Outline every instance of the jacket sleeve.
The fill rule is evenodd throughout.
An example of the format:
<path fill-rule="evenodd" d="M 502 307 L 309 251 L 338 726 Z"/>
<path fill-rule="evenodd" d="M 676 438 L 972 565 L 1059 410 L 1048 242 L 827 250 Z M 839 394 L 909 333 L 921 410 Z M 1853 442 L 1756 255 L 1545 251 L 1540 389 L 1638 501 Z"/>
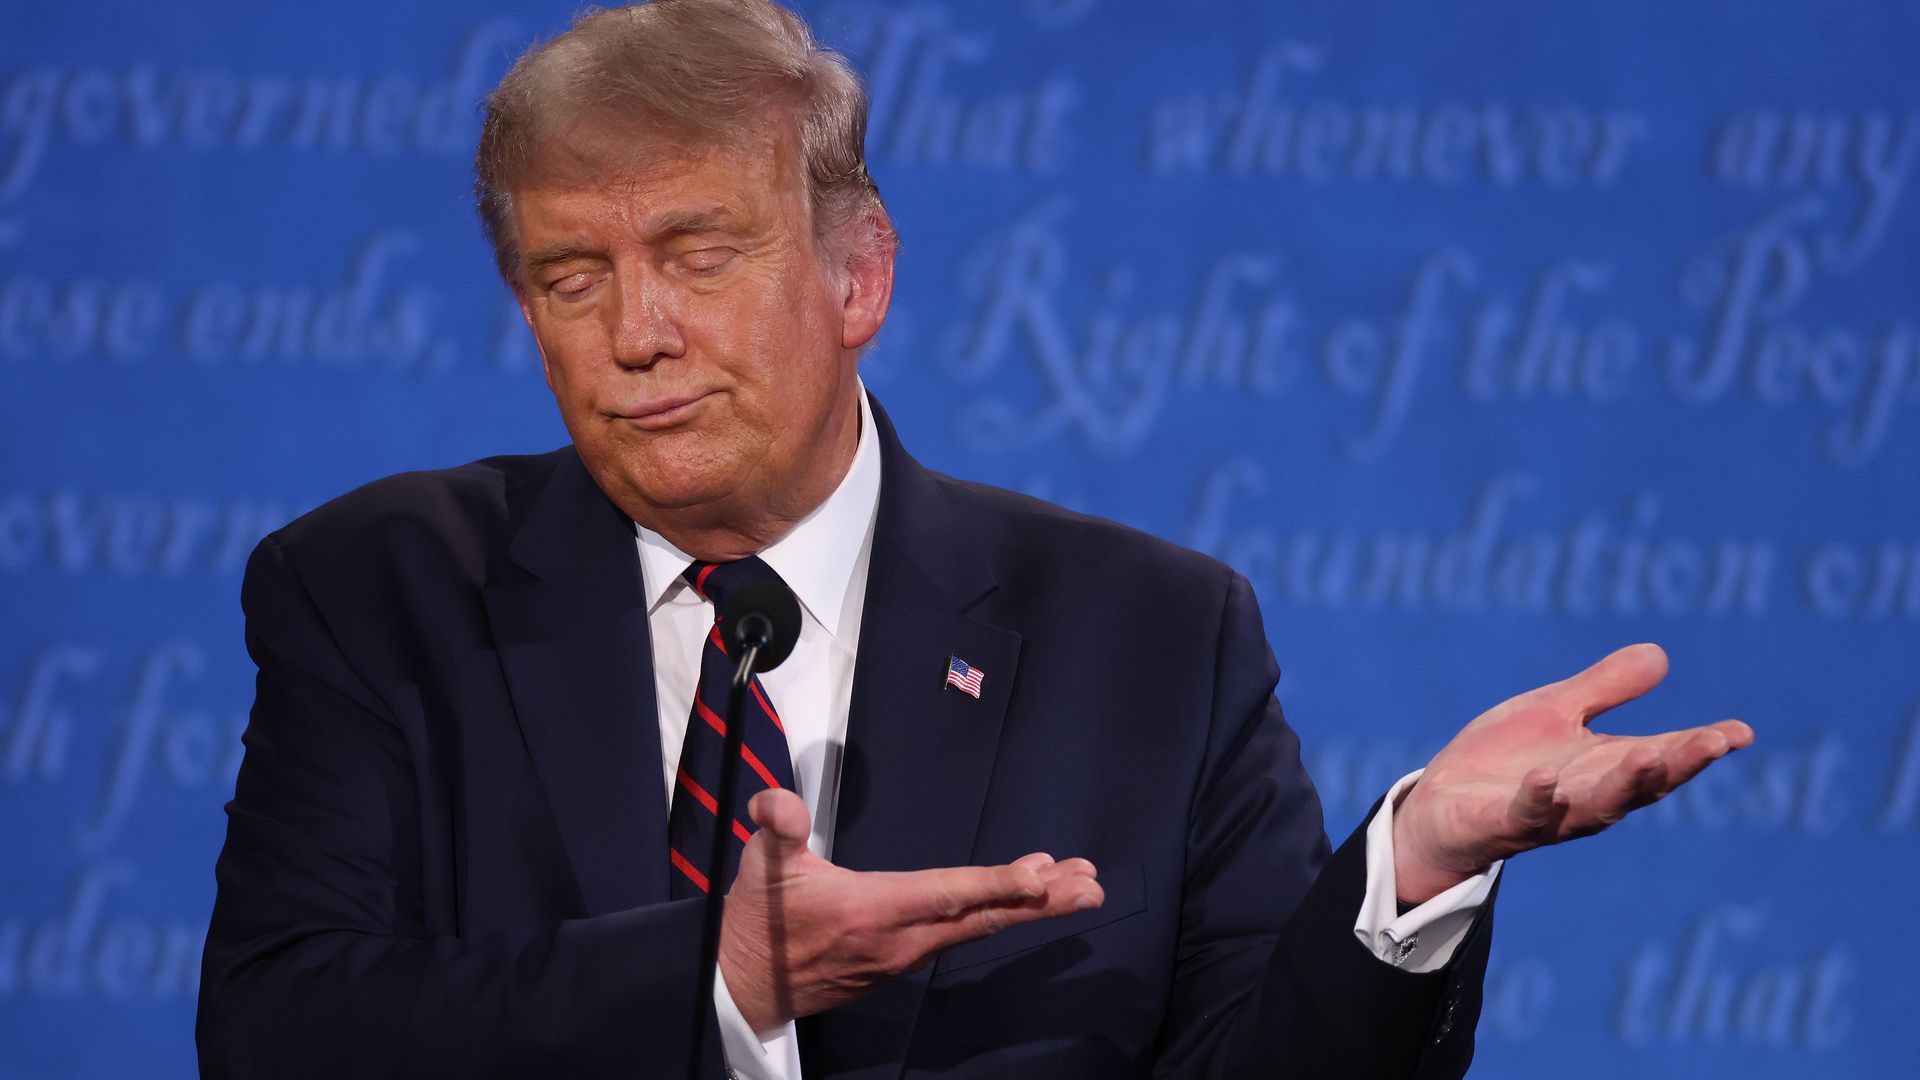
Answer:
<path fill-rule="evenodd" d="M 1156 1059 L 1155 1075 L 1183 1079 L 1261 1077 L 1307 1080 L 1460 1077 L 1469 1066 L 1491 933 L 1491 899 L 1447 966 L 1427 974 L 1407 973 L 1377 959 L 1352 933 L 1365 885 L 1365 825 L 1329 855 L 1319 800 L 1299 760 L 1299 742 L 1272 695 L 1279 676 L 1249 584 L 1236 573 L 1227 588 L 1217 658 L 1211 733 L 1188 824 L 1188 856 L 1174 988 Z"/>
<path fill-rule="evenodd" d="M 248 649 L 258 667 L 257 690 L 217 875 L 218 891 L 203 959 L 196 1036 L 203 1077 L 432 1077 L 685 1075 L 694 1024 L 716 1040 L 711 1011 L 694 1002 L 701 912 L 698 901 L 681 901 L 466 939 L 428 931 L 423 908 L 422 831 L 415 755 L 423 752 L 348 661 L 281 550 L 270 537 L 251 558 L 243 587 Z M 710 1075 L 720 1076 L 717 1042 L 709 1042 Z"/>

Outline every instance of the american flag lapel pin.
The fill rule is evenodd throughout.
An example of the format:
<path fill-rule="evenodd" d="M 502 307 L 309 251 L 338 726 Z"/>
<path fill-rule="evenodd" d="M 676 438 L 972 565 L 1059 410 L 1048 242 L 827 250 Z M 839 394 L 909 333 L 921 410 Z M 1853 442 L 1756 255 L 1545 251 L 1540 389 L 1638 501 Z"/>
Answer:
<path fill-rule="evenodd" d="M 950 656 L 945 685 L 954 687 L 976 699 L 981 698 L 981 686 L 985 671 L 968 664 L 957 656 Z"/>

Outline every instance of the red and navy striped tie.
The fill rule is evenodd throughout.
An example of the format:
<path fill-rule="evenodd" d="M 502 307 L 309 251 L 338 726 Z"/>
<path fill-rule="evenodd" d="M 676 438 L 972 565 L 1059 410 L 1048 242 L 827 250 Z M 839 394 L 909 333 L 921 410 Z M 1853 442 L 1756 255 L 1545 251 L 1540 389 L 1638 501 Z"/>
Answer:
<path fill-rule="evenodd" d="M 717 801 L 724 748 L 727 701 L 737 659 L 729 657 L 718 630 L 717 620 L 703 645 L 700 675 L 683 745 L 671 803 L 668 831 L 672 897 L 677 899 L 701 895 L 709 888 L 707 869 L 716 830 L 724 820 L 732 835 L 719 887 L 724 891 L 733 879 L 745 841 L 755 828 L 745 808 L 753 795 L 770 787 L 794 788 L 792 765 L 784 729 L 756 675 L 742 707 L 743 743 L 734 805 L 723 815 Z M 682 576 L 718 612 L 731 592 L 755 580 L 778 577 L 760 558 L 754 557 L 728 563 L 693 562 Z"/>

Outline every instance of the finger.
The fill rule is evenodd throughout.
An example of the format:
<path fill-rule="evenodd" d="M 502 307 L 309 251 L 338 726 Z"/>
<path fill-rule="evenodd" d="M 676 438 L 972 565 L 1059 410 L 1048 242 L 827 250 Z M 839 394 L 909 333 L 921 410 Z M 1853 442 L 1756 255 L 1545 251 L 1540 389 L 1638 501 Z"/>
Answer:
<path fill-rule="evenodd" d="M 1668 764 L 1656 747 L 1644 743 L 1634 747 L 1596 784 L 1591 801 L 1578 826 L 1583 831 L 1596 831 L 1618 821 L 1630 811 L 1656 800 L 1671 789 Z"/>
<path fill-rule="evenodd" d="M 1723 720 L 1713 724 L 1667 732 L 1641 739 L 1657 745 L 1663 755 L 1671 757 L 1675 754 L 1701 752 L 1714 758 L 1751 745 L 1754 737 L 1751 727 L 1738 720 Z"/>
<path fill-rule="evenodd" d="M 1044 883 L 1071 877 L 1096 878 L 1098 873 L 1093 863 L 1083 858 L 1071 858 L 1051 865 L 1040 870 L 1040 875 Z"/>
<path fill-rule="evenodd" d="M 1012 889 L 1012 898 L 981 902 L 956 913 L 922 920 L 900 920 L 890 932 L 904 954 L 911 958 L 899 970 L 920 970 L 939 951 L 999 932 L 1011 926 L 1100 907 L 1107 897 L 1099 882 L 1085 876 L 1069 876 L 1048 884 L 1030 896 Z M 955 890 L 967 890 L 987 879 L 987 886 L 971 896 L 985 896 L 994 891 L 991 880 L 997 871 L 1020 871 L 1021 867 L 962 867 L 945 871 L 921 871 L 884 875 L 904 881 L 920 893 L 936 881 Z"/>
<path fill-rule="evenodd" d="M 923 966 L 942 950 L 995 933 L 1016 925 L 1064 915 L 1097 907 L 1104 902 L 1104 892 L 1097 881 L 1087 877 L 1073 876 L 1049 884 L 1036 895 L 986 903 L 969 908 L 957 915 L 899 927 L 893 932 L 905 953 L 912 958 L 902 970 L 915 970 Z M 923 871 L 899 877 L 920 877 L 927 874 L 947 875 L 950 871 Z M 962 868 L 972 870 L 1013 869 L 1012 868 Z"/>
<path fill-rule="evenodd" d="M 1750 725 L 1736 719 L 1717 721 L 1709 727 L 1720 732 L 1726 738 L 1729 750 L 1741 750 L 1750 746 L 1756 737 Z"/>
<path fill-rule="evenodd" d="M 1670 768 L 1670 784 L 1675 787 L 1688 780 L 1714 761 L 1733 751 L 1751 744 L 1753 737 L 1751 729 L 1741 721 L 1732 720 L 1655 737 Z"/>
<path fill-rule="evenodd" d="M 1034 852 L 1014 861 L 1012 865 L 1029 867 L 1038 872 L 1044 872 L 1045 868 L 1054 865 L 1055 861 L 1050 854 L 1043 852 Z"/>
<path fill-rule="evenodd" d="M 944 868 L 904 873 L 892 879 L 880 901 L 889 908 L 890 923 L 903 926 L 962 918 L 974 908 L 996 904 L 1027 904 L 1045 897 L 1046 887 L 1032 866 L 1006 865 L 1001 866 Z"/>
<path fill-rule="evenodd" d="M 912 929 L 916 948 L 927 955 L 1019 925 L 1062 916 L 1099 907 L 1104 903 L 1104 889 L 1092 878 L 1075 877 L 1050 884 L 1042 897 L 1019 902 L 986 904 L 972 909 L 959 918 L 928 924 Z"/>
<path fill-rule="evenodd" d="M 796 794 L 785 789 L 775 788 L 759 792 L 748 803 L 748 814 L 759 828 L 754 838 L 764 837 L 776 856 L 791 855 L 806 850 L 811 828 L 805 802 Z"/>
<path fill-rule="evenodd" d="M 1521 835 L 1540 833 L 1554 823 L 1558 776 L 1557 770 L 1549 766 L 1541 766 L 1533 769 L 1526 774 L 1510 806 L 1510 814 Z"/>
<path fill-rule="evenodd" d="M 1663 649 L 1651 642 L 1622 647 L 1580 673 L 1554 685 L 1554 689 L 1586 722 L 1612 708 L 1643 695 L 1663 680 L 1668 670 L 1668 659 Z"/>

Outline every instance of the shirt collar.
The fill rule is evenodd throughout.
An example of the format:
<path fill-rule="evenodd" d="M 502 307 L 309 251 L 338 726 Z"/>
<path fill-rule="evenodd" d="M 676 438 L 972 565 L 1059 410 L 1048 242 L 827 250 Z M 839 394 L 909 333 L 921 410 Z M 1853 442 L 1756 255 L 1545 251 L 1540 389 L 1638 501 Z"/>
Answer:
<path fill-rule="evenodd" d="M 784 536 L 757 554 L 784 580 L 810 615 L 838 640 L 851 578 L 871 535 L 879 498 L 881 462 L 874 418 L 863 386 L 857 386 L 860 415 L 860 430 L 856 453 L 846 475 L 825 501 L 797 523 Z M 649 612 L 671 595 L 676 585 L 683 585 L 680 575 L 694 560 L 657 533 L 635 525 Z"/>

